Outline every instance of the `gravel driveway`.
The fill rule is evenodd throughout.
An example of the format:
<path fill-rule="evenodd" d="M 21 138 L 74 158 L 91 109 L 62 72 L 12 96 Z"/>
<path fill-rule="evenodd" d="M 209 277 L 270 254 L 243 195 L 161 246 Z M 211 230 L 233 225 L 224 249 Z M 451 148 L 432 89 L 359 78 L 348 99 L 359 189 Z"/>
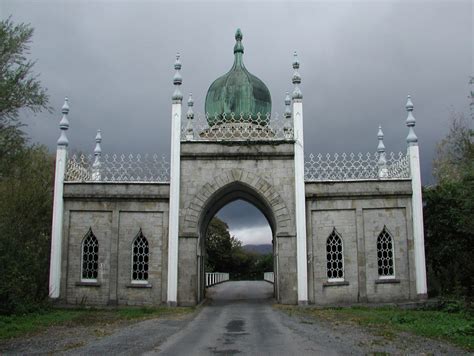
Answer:
<path fill-rule="evenodd" d="M 175 318 L 152 319 L 128 325 L 113 326 L 108 330 L 91 330 L 84 326 L 67 330 L 55 327 L 27 339 L 10 341 L 0 347 L 4 354 L 40 354 L 49 353 L 89 355 L 94 354 L 134 355 L 141 354 L 184 355 L 313 355 L 363 355 L 381 352 L 393 354 L 433 354 L 466 355 L 465 351 L 448 344 L 407 334 L 397 334 L 389 339 L 363 328 L 343 323 L 332 323 L 328 321 L 311 319 L 304 316 L 290 316 L 272 306 L 273 286 L 266 282 L 255 281 L 251 282 L 227 282 L 209 289 L 208 296 L 212 299 L 196 313 Z"/>

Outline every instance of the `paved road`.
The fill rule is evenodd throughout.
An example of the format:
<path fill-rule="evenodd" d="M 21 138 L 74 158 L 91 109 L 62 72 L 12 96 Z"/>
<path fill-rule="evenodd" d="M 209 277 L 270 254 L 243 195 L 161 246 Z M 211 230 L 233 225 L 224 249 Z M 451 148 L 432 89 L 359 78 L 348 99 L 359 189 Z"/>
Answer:
<path fill-rule="evenodd" d="M 328 355 L 336 354 L 315 342 L 301 337 L 282 323 L 283 315 L 274 311 L 271 306 L 273 294 L 273 286 L 267 282 L 259 281 L 246 281 L 244 282 L 228 282 L 211 288 L 208 292 L 208 296 L 212 301 L 201 312 L 198 316 L 183 329 L 153 351 L 163 355 L 211 355 L 215 354 L 226 355 L 242 354 L 269 355 L 290 355 L 321 354 Z"/>
<path fill-rule="evenodd" d="M 289 315 L 272 306 L 273 285 L 263 282 L 227 282 L 210 289 L 208 295 L 212 300 L 197 313 L 178 317 L 152 319 L 117 328 L 109 335 L 102 337 L 96 337 L 105 330 L 99 330 L 94 326 L 77 325 L 72 327 L 60 326 L 48 328 L 41 333 L 25 338 L 0 343 L 0 354 L 56 354 L 79 355 L 153 355 L 157 354 L 178 356 L 203 355 L 332 355 L 364 355 L 377 353 L 402 354 L 466 355 L 465 351 L 442 342 L 418 337 L 404 333 L 388 337 L 366 329 L 349 322 L 332 322 L 303 315 Z"/>

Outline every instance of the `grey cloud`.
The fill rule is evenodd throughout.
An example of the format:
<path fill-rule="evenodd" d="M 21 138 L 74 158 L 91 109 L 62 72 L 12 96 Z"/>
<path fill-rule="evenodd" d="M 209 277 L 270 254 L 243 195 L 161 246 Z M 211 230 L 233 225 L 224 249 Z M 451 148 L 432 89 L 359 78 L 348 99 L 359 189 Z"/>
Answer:
<path fill-rule="evenodd" d="M 210 2 L 4 1 L 0 3 L 1 17 L 10 16 L 16 22 L 30 22 L 35 29 L 30 57 L 38 60 L 35 67 L 51 96 L 51 104 L 58 109 L 55 114 L 22 115 L 33 141 L 43 143 L 53 151 L 58 135 L 59 109 L 66 94 L 70 97 L 70 142 L 73 149 L 92 152 L 96 128 L 103 130 L 103 150 L 111 152 L 153 152 L 169 154 L 171 98 L 174 54 L 179 50 L 182 55 L 183 93 L 193 92 L 196 111 L 202 112 L 207 89 L 213 80 L 227 71 L 232 65 L 235 28 L 239 27 L 243 30 L 245 51 L 244 60 L 247 68 L 266 83 L 272 95 L 274 112 L 282 112 L 285 92 L 292 90 L 292 52 L 297 49 L 300 57 L 304 104 L 305 150 L 309 152 L 376 151 L 378 124 L 383 126 L 387 150 L 404 151 L 406 134 L 404 105 L 407 93 L 413 95 L 422 162 L 422 175 L 425 183 L 433 182 L 430 172 L 436 142 L 447 132 L 450 106 L 459 111 L 468 112 L 468 78 L 472 73 L 472 1 L 420 2 L 415 1 L 377 2 Z"/>

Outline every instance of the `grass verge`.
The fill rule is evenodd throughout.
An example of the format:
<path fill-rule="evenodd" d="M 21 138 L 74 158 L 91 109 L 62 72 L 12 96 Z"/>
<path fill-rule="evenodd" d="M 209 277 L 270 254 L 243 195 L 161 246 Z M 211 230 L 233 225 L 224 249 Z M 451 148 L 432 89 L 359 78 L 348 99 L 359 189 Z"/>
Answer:
<path fill-rule="evenodd" d="M 352 323 L 366 327 L 376 329 L 379 334 L 384 335 L 390 338 L 394 331 L 403 331 L 430 338 L 444 340 L 471 351 L 474 351 L 474 320 L 471 314 L 466 311 L 453 312 L 453 313 L 437 310 L 408 310 L 395 307 L 360 307 L 326 308 L 322 309 L 316 308 L 299 308 L 295 306 L 278 306 L 279 309 L 288 313 L 320 319 L 326 320 L 332 322 L 343 322 Z"/>
<path fill-rule="evenodd" d="M 48 309 L 22 315 L 0 316 L 0 340 L 21 336 L 36 332 L 46 327 L 64 324 L 72 326 L 77 325 L 89 325 L 93 326 L 136 320 L 141 320 L 166 316 L 181 316 L 193 312 L 196 308 L 188 307 L 126 307 L 114 309 Z"/>

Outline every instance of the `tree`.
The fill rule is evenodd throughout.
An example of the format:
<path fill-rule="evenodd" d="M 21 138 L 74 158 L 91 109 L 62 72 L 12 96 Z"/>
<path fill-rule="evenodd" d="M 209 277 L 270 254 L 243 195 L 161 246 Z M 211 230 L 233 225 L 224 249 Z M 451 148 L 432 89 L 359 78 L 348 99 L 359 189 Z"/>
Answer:
<path fill-rule="evenodd" d="M 16 26 L 9 17 L 8 19 L 0 21 L 0 129 L 13 125 L 18 125 L 18 117 L 20 109 L 28 109 L 35 113 L 44 109 L 49 110 L 48 102 L 49 98 L 46 91 L 47 90 L 42 87 L 37 75 L 33 75 L 32 71 L 35 61 L 29 60 L 25 57 L 29 52 L 31 40 L 34 29 L 28 24 L 21 23 Z"/>
<path fill-rule="evenodd" d="M 469 127 L 469 122 L 462 113 L 457 113 L 453 112 L 451 115 L 451 123 L 448 135 L 437 145 L 437 152 L 436 157 L 433 163 L 433 173 L 439 184 L 447 182 L 453 182 L 460 181 L 467 176 L 472 176 L 474 171 L 474 152 L 473 131 Z"/>
<path fill-rule="evenodd" d="M 424 214 L 426 242 L 426 254 L 429 288 L 430 294 L 451 295 L 467 298 L 470 302 L 474 297 L 474 265 L 473 261 L 474 251 L 474 180 L 474 155 L 473 130 L 469 128 L 469 123 L 463 114 L 452 113 L 451 118 L 451 125 L 448 135 L 439 143 L 434 165 L 434 174 L 437 179 L 438 185 L 424 189 Z M 474 93 L 471 91 L 471 100 L 474 100 Z"/>
<path fill-rule="evenodd" d="M 208 228 L 206 236 L 206 272 L 229 272 L 231 279 L 238 280 L 262 280 L 264 272 L 273 271 L 273 254 L 262 255 L 243 249 L 241 241 L 230 235 L 227 224 L 215 216 L 211 221 Z"/>
<path fill-rule="evenodd" d="M 46 90 L 42 88 L 37 76 L 32 73 L 34 62 L 26 58 L 34 29 L 25 24 L 14 25 L 9 18 L 0 22 L 0 273 L 2 277 L 0 281 L 0 313 L 21 313 L 35 308 L 45 300 L 48 295 L 48 279 L 54 159 L 44 146 L 30 145 L 26 136 L 21 130 L 22 123 L 18 120 L 20 110 L 25 109 L 36 113 L 44 109 L 49 110 Z"/>
<path fill-rule="evenodd" d="M 241 242 L 230 235 L 227 224 L 215 216 L 210 223 L 206 235 L 206 248 L 207 260 L 206 258 L 207 271 L 214 272 L 230 272 L 234 264 L 233 257 L 235 251 L 241 247 Z"/>
<path fill-rule="evenodd" d="M 43 146 L 33 146 L 19 149 L 13 165 L 9 170 L 9 174 L 0 178 L 0 273 L 2 277 L 0 281 L 0 313 L 24 312 L 32 309 L 45 300 L 48 294 L 49 249 L 50 245 L 52 207 L 52 195 L 54 160 L 50 153 Z"/>

